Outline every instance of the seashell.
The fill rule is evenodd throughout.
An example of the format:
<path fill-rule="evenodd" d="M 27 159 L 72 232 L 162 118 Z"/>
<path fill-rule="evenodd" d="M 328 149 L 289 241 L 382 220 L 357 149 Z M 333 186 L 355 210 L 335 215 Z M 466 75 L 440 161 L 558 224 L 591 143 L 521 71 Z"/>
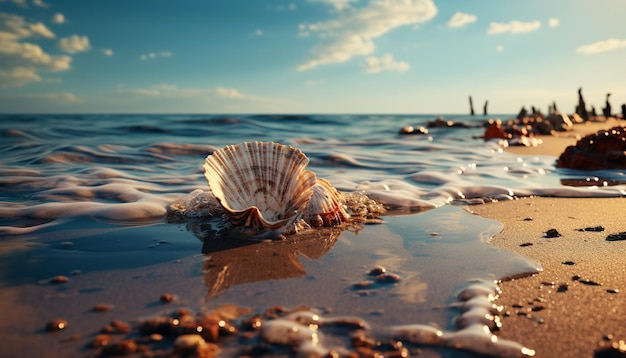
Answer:
<path fill-rule="evenodd" d="M 311 198 L 304 214 L 304 220 L 311 226 L 316 227 L 327 226 L 325 227 L 336 226 L 348 220 L 350 216 L 344 209 L 340 201 L 340 194 L 326 179 L 318 178 L 313 190 Z"/>
<path fill-rule="evenodd" d="M 316 178 L 315 174 L 305 168 L 310 160 L 299 150 L 290 146 L 269 142 L 247 142 L 222 148 L 207 157 L 204 164 L 205 176 L 214 195 L 224 209 L 232 225 L 243 227 L 245 232 L 260 233 L 268 230 L 280 233 L 288 229 L 302 216 L 312 196 Z"/>

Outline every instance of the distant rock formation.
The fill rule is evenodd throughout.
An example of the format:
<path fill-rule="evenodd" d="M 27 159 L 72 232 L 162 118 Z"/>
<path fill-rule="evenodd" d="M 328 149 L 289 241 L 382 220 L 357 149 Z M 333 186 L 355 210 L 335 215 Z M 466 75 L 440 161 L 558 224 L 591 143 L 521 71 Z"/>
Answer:
<path fill-rule="evenodd" d="M 588 121 L 589 119 L 588 113 L 586 109 L 586 105 L 582 94 L 582 88 L 581 86 L 578 90 L 578 105 L 576 106 L 575 113 L 577 113 L 584 121 Z"/>
<path fill-rule="evenodd" d="M 606 96 L 605 106 L 603 109 L 603 115 L 606 117 L 610 117 L 612 112 L 611 106 L 609 102 L 609 98 L 611 94 L 612 93 L 607 93 Z"/>

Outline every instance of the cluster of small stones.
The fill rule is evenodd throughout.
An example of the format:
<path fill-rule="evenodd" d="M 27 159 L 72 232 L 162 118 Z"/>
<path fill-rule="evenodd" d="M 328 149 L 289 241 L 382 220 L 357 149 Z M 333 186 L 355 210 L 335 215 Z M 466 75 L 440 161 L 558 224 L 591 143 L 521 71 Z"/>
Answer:
<path fill-rule="evenodd" d="M 593 134 L 584 137 L 577 142 L 575 146 L 569 146 L 560 156 L 557 161 L 557 167 L 585 170 L 616 169 L 626 169 L 626 127 L 621 127 L 617 126 L 607 130 L 603 130 Z"/>

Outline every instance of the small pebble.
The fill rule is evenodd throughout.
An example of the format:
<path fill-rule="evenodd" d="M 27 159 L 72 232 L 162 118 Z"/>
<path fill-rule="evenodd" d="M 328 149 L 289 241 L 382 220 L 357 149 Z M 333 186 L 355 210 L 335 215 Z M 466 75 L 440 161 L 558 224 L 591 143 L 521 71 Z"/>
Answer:
<path fill-rule="evenodd" d="M 600 226 L 596 226 L 594 227 L 588 227 L 580 229 L 577 230 L 580 231 L 584 231 L 597 232 L 601 232 L 605 230 L 604 227 Z"/>
<path fill-rule="evenodd" d="M 532 244 L 534 243 L 526 242 L 528 243 L 523 243 L 519 245 L 521 247 L 525 247 L 534 245 Z"/>
<path fill-rule="evenodd" d="M 202 346 L 207 342 L 203 339 L 200 335 L 196 334 L 187 334 L 178 336 L 174 342 L 174 346 L 176 351 L 181 353 L 186 352 L 191 352 Z"/>
<path fill-rule="evenodd" d="M 104 312 L 109 311 L 113 309 L 113 305 L 107 304 L 98 304 L 92 308 L 92 311 L 97 312 Z"/>
<path fill-rule="evenodd" d="M 377 275 L 376 280 L 377 282 L 387 284 L 396 283 L 400 281 L 400 276 L 395 274 L 382 274 L 378 276 Z"/>
<path fill-rule="evenodd" d="M 91 347 L 94 348 L 101 348 L 108 345 L 110 343 L 111 339 L 110 335 L 104 334 L 100 334 L 95 337 L 95 338 L 91 343 Z"/>
<path fill-rule="evenodd" d="M 575 262 L 571 261 L 565 261 L 561 263 L 565 265 L 571 265 L 569 266 L 574 265 L 575 265 Z"/>
<path fill-rule="evenodd" d="M 382 274 L 386 273 L 386 269 L 385 268 L 381 266 L 378 266 L 370 270 L 369 275 L 372 276 L 378 276 Z"/>
<path fill-rule="evenodd" d="M 102 356 L 116 356 L 129 355 L 134 353 L 137 351 L 138 347 L 137 343 L 133 340 L 127 340 L 105 346 L 101 353 L 102 353 Z"/>
<path fill-rule="evenodd" d="M 374 283 L 370 281 L 362 281 L 354 284 L 353 283 L 353 288 L 357 290 L 361 290 L 369 288 Z"/>
<path fill-rule="evenodd" d="M 546 237 L 551 238 L 563 236 L 555 229 L 549 229 L 549 230 L 545 232 L 546 236 Z"/>
<path fill-rule="evenodd" d="M 608 289 L 606 290 L 608 293 L 615 294 L 619 293 L 619 289 Z"/>
<path fill-rule="evenodd" d="M 46 330 L 49 332 L 57 332 L 62 330 L 66 328 L 68 324 L 66 320 L 62 319 L 56 319 L 46 324 Z"/>
<path fill-rule="evenodd" d="M 175 298 L 174 295 L 173 295 L 169 293 L 165 293 L 160 296 L 160 302 L 165 303 L 169 303 L 173 302 Z"/>
<path fill-rule="evenodd" d="M 601 286 L 601 284 L 592 280 L 586 279 L 582 280 L 579 280 L 579 282 L 585 284 L 585 285 L 596 286 Z"/>
<path fill-rule="evenodd" d="M 531 217 L 528 217 L 524 218 L 524 221 L 533 221 L 533 218 Z"/>
<path fill-rule="evenodd" d="M 51 278 L 49 282 L 53 284 L 58 284 L 65 283 L 69 281 L 69 278 L 65 276 L 61 275 Z"/>
<path fill-rule="evenodd" d="M 580 279 L 580 276 L 578 275 L 573 275 L 571 279 L 574 281 L 576 281 Z"/>
<path fill-rule="evenodd" d="M 606 241 L 617 241 L 626 240 L 626 232 L 622 232 L 618 234 L 611 234 L 607 236 Z"/>
<path fill-rule="evenodd" d="M 568 285 L 566 284 L 562 284 L 558 286 L 557 291 L 558 292 L 566 292 L 568 289 Z"/>

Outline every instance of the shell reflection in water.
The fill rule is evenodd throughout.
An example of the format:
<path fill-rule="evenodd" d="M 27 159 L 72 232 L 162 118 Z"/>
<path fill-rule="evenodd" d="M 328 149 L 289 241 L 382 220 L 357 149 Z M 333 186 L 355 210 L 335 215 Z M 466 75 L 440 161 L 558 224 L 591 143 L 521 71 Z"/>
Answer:
<path fill-rule="evenodd" d="M 222 148 L 207 157 L 204 166 L 206 179 L 213 194 L 224 209 L 231 223 L 235 226 L 243 228 L 243 232 L 255 235 L 269 232 L 278 234 L 295 232 L 300 219 L 311 219 L 313 226 L 333 226 L 347 220 L 348 214 L 341 208 L 338 192 L 325 180 L 316 178 L 314 173 L 306 169 L 309 160 L 300 150 L 290 146 L 269 142 L 247 142 Z"/>

